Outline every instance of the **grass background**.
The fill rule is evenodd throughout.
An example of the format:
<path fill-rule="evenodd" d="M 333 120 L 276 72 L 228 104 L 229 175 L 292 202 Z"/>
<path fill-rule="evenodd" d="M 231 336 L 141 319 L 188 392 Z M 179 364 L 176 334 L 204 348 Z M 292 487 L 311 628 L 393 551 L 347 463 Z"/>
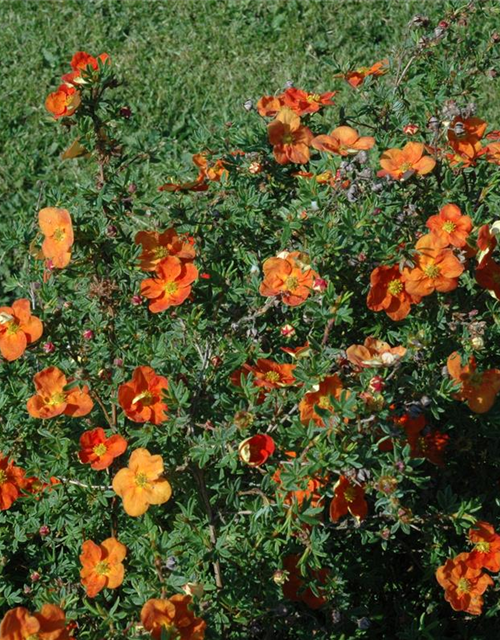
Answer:
<path fill-rule="evenodd" d="M 425 14 L 435 26 L 447 11 L 468 4 L 458 1 L 278 0 L 98 0 L 87 2 L 73 0 L 3 0 L 0 46 L 4 70 L 0 95 L 2 107 L 0 111 L 0 191 L 2 199 L 0 222 L 0 298 L 3 281 L 13 269 L 9 254 L 20 239 L 12 231 L 13 225 L 34 221 L 37 208 L 47 205 L 50 188 L 67 188 L 68 196 L 82 166 L 77 163 L 62 163 L 59 155 L 69 142 L 44 109 L 45 96 L 58 86 L 60 76 L 68 70 L 73 52 L 83 49 L 95 55 L 107 51 L 123 83 L 118 90 L 124 103 L 132 108 L 135 128 L 143 132 L 144 146 L 167 140 L 163 153 L 180 157 L 180 152 L 197 152 L 200 139 L 207 145 L 222 123 L 243 116 L 244 100 L 280 90 L 288 79 L 309 90 L 327 90 L 340 83 L 332 77 L 337 71 L 351 69 L 397 53 L 407 33 L 407 23 L 416 14 Z M 477 5 L 484 8 L 474 14 L 475 26 L 488 30 L 499 19 L 500 6 L 488 1 Z M 494 110 L 495 98 L 491 84 L 485 87 L 483 116 Z M 33 240 L 33 229 L 27 224 L 26 242 Z"/>

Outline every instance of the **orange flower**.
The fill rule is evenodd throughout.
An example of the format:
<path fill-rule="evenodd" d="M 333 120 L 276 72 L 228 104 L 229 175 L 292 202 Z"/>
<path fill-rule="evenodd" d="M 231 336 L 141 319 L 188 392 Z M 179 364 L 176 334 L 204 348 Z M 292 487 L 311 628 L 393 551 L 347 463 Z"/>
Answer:
<path fill-rule="evenodd" d="M 34 376 L 34 382 L 37 393 L 27 401 L 27 410 L 32 417 L 45 419 L 57 416 L 62 414 L 73 417 L 81 417 L 86 415 L 93 409 L 93 402 L 90 396 L 86 384 L 81 390 L 78 386 L 66 389 L 69 382 L 63 372 L 56 367 L 52 366 L 41 371 Z"/>
<path fill-rule="evenodd" d="M 173 306 L 178 306 L 186 300 L 191 292 L 191 286 L 198 276 L 198 269 L 191 263 L 181 262 L 180 258 L 173 256 L 166 256 L 157 266 L 156 273 L 156 277 L 144 280 L 141 284 L 141 295 L 151 300 L 149 304 L 149 310 L 153 313 L 158 313 L 167 309 Z"/>
<path fill-rule="evenodd" d="M 5 359 L 9 361 L 13 361 L 22 356 L 28 345 L 39 339 L 43 332 L 43 324 L 39 319 L 31 315 L 30 307 L 30 303 L 28 299 L 23 298 L 14 302 L 12 307 L 0 307 L 0 352 Z"/>
<path fill-rule="evenodd" d="M 467 565 L 473 569 L 480 569 L 484 568 L 496 573 L 500 571 L 500 536 L 495 531 L 492 525 L 486 522 L 481 521 L 477 521 L 474 526 L 469 531 L 469 540 L 474 544 L 474 548 L 468 555 L 466 561 Z"/>
<path fill-rule="evenodd" d="M 275 448 L 275 444 L 272 438 L 266 434 L 257 434 L 244 440 L 238 445 L 238 453 L 241 460 L 249 466 L 254 467 L 258 467 L 265 463 L 270 456 L 274 453 Z"/>
<path fill-rule="evenodd" d="M 372 136 L 360 137 L 358 132 L 353 128 L 346 126 L 340 126 L 333 130 L 330 135 L 320 135 L 315 137 L 311 142 L 311 146 L 316 149 L 321 151 L 325 151 L 344 156 L 355 154 L 362 150 L 369 150 L 374 146 L 375 140 Z"/>
<path fill-rule="evenodd" d="M 156 374 L 152 368 L 147 366 L 140 366 L 135 369 L 131 381 L 120 385 L 118 392 L 118 400 L 120 405 L 129 419 L 139 423 L 150 422 L 156 426 L 167 420 L 168 405 L 162 400 L 168 388 L 168 382 L 166 378 Z"/>
<path fill-rule="evenodd" d="M 334 496 L 330 505 L 330 519 L 335 523 L 343 516 L 349 513 L 357 519 L 362 520 L 367 516 L 368 506 L 365 497 L 365 492 L 363 486 L 352 483 L 342 474 L 334 487 Z"/>
<path fill-rule="evenodd" d="M 122 563 L 127 554 L 127 548 L 115 538 L 111 537 L 103 541 L 101 544 L 97 544 L 90 540 L 85 541 L 82 546 L 82 553 L 80 557 L 82 568 L 80 572 L 81 582 L 86 589 L 88 598 L 94 598 L 104 588 L 114 589 L 118 587 L 122 584 L 124 577 L 124 567 Z"/>
<path fill-rule="evenodd" d="M 63 75 L 62 78 L 63 82 L 70 84 L 84 84 L 85 80 L 82 76 L 82 72 L 85 72 L 89 65 L 95 72 L 98 68 L 98 59 L 103 63 L 105 63 L 110 59 L 107 53 L 100 54 L 97 59 L 86 52 L 79 51 L 74 54 L 70 64 L 73 71 L 71 73 Z"/>
<path fill-rule="evenodd" d="M 35 499 L 39 499 L 41 494 L 46 490 L 49 492 L 51 492 L 53 488 L 61 484 L 60 480 L 53 476 L 49 477 L 49 482 L 44 482 L 37 477 L 33 476 L 32 477 L 26 478 L 23 487 L 23 491 L 35 496 L 39 496 Z"/>
<path fill-rule="evenodd" d="M 40 210 L 39 215 L 39 223 L 41 230 L 45 237 L 42 247 L 42 251 L 43 255 L 46 259 L 51 261 L 53 267 L 60 268 L 64 268 L 69 264 L 71 257 L 71 247 L 74 241 L 73 229 L 70 215 L 67 210 L 51 207 Z"/>
<path fill-rule="evenodd" d="M 363 84 L 366 77 L 371 76 L 377 77 L 385 74 L 388 70 L 389 63 L 388 59 L 384 59 L 375 63 L 370 67 L 361 67 L 353 71 L 349 72 L 343 76 L 350 85 L 355 88 Z"/>
<path fill-rule="evenodd" d="M 431 294 L 435 291 L 448 292 L 458 287 L 458 277 L 464 272 L 464 267 L 450 249 L 446 248 L 448 244 L 432 234 L 421 236 L 416 245 L 415 267 L 411 269 L 406 267 L 403 272 L 406 290 L 412 295 L 423 297 Z"/>
<path fill-rule="evenodd" d="M 0 451 L 0 510 L 6 510 L 10 508 L 15 500 L 20 497 L 20 490 L 25 488 L 26 481 L 23 469 L 15 466 L 13 461 L 9 462 L 8 456 L 4 456 Z"/>
<path fill-rule="evenodd" d="M 401 320 L 407 317 L 410 311 L 411 304 L 420 302 L 421 297 L 416 295 L 412 295 L 407 291 L 405 279 L 399 269 L 398 265 L 389 266 L 383 265 L 373 270 L 370 279 L 371 288 L 367 297 L 367 307 L 373 311 L 385 311 L 392 320 Z"/>
<path fill-rule="evenodd" d="M 191 191 L 196 192 L 206 191 L 209 188 L 206 182 L 206 177 L 204 172 L 200 171 L 197 177 L 194 181 L 190 181 L 185 183 L 166 183 L 159 187 L 158 188 L 159 191 L 177 192 Z"/>
<path fill-rule="evenodd" d="M 79 92 L 73 87 L 62 83 L 56 91 L 49 94 L 46 99 L 45 104 L 46 109 L 51 113 L 52 113 L 55 119 L 73 115 L 76 110 L 80 105 L 81 101 Z"/>
<path fill-rule="evenodd" d="M 442 207 L 438 215 L 431 216 L 427 221 L 426 225 L 430 230 L 432 235 L 446 245 L 452 245 L 456 247 L 464 247 L 473 225 L 470 217 L 462 214 L 458 206 L 454 204 L 448 204 Z"/>
<path fill-rule="evenodd" d="M 113 490 L 122 498 L 124 510 L 128 515 L 136 517 L 145 513 L 151 505 L 163 504 L 170 499 L 172 492 L 170 483 L 162 477 L 164 469 L 162 457 L 158 455 L 151 455 L 145 448 L 137 448 L 131 455 L 128 467 L 120 469 L 113 479 Z"/>
<path fill-rule="evenodd" d="M 487 290 L 495 297 L 500 300 L 500 264 L 490 258 L 487 258 L 482 260 L 475 272 L 476 282 L 483 288 Z M 1 341 L 0 343 L 0 349 L 1 347 Z"/>
<path fill-rule="evenodd" d="M 259 114 L 263 117 L 275 117 L 279 112 L 284 105 L 283 98 L 283 94 L 278 96 L 265 96 L 261 97 L 257 103 L 257 109 Z"/>
<path fill-rule="evenodd" d="M 292 110 L 288 107 L 283 107 L 279 112 L 275 120 L 268 124 L 268 135 L 270 144 L 273 145 L 273 152 L 275 159 L 278 163 L 283 165 L 289 163 L 303 164 L 308 162 L 310 157 L 309 147 L 313 136 L 312 132 L 306 127 L 301 125 L 299 116 Z"/>
<path fill-rule="evenodd" d="M 497 245 L 497 241 L 496 237 L 498 230 L 499 223 L 497 222 L 490 226 L 487 224 L 481 226 L 478 231 L 477 246 L 478 249 L 477 256 L 478 263 L 480 267 L 484 261 L 490 258 L 490 254 L 493 252 Z"/>
<path fill-rule="evenodd" d="M 436 162 L 432 157 L 424 154 L 424 144 L 415 142 L 408 142 L 402 149 L 392 148 L 384 151 L 380 159 L 380 164 L 383 169 L 376 174 L 380 177 L 388 175 L 397 180 L 405 180 L 411 177 L 415 174 L 422 175 L 429 173 L 434 169 Z"/>
<path fill-rule="evenodd" d="M 292 506 L 295 502 L 300 508 L 306 502 L 312 507 L 317 507 L 323 502 L 323 496 L 320 490 L 326 486 L 328 482 L 328 478 L 310 477 L 305 477 L 297 480 L 294 484 L 300 488 L 288 492 L 283 498 L 284 504 Z M 288 461 L 279 466 L 271 478 L 280 488 L 284 485 L 281 476 L 284 465 L 290 462 Z M 290 458 L 296 458 L 296 452 L 289 451 L 285 454 Z"/>
<path fill-rule="evenodd" d="M 259 289 L 261 295 L 268 297 L 281 295 L 283 303 L 289 306 L 297 306 L 305 302 L 313 288 L 314 281 L 319 275 L 306 264 L 307 256 L 296 251 L 290 253 L 284 252 L 277 257 L 268 258 L 263 264 L 264 278 Z"/>
<path fill-rule="evenodd" d="M 182 261 L 189 262 L 193 261 L 195 257 L 195 250 L 185 237 L 179 236 L 174 229 L 169 229 L 161 233 L 153 231 L 141 231 L 136 234 L 134 243 L 142 245 L 142 253 L 139 259 L 141 263 L 140 268 L 144 271 L 155 271 L 162 260 L 169 256 L 174 256 L 178 258 Z"/>
<path fill-rule="evenodd" d="M 413 458 L 425 458 L 430 462 L 438 466 L 444 466 L 444 461 L 443 457 L 449 442 L 449 436 L 436 430 L 422 435 L 418 432 L 408 433 L 408 443 L 410 447 L 410 456 Z"/>
<path fill-rule="evenodd" d="M 374 337 L 369 337 L 364 340 L 364 345 L 352 345 L 346 351 L 347 359 L 352 363 L 361 368 L 382 367 L 389 367 L 399 362 L 402 357 L 406 354 L 406 348 L 400 346 L 391 348 L 389 344 Z"/>
<path fill-rule="evenodd" d="M 327 92 L 322 94 L 314 93 L 310 93 L 293 87 L 286 90 L 283 95 L 283 99 L 284 105 L 290 108 L 299 116 L 315 113 L 319 111 L 324 106 L 335 104 L 332 99 L 336 92 Z"/>
<path fill-rule="evenodd" d="M 203 640 L 205 636 L 206 622 L 200 618 L 195 617 L 190 607 L 193 599 L 187 595 L 176 594 L 168 599 L 151 599 L 145 603 L 141 611 L 141 621 L 145 629 L 151 633 L 151 637 L 155 640 L 160 640 L 164 637 L 181 640 Z"/>
<path fill-rule="evenodd" d="M 44 604 L 39 613 L 31 614 L 25 607 L 17 607 L 8 611 L 5 615 L 0 625 L 0 640 L 71 640 L 73 636 L 71 636 L 66 624 L 65 615 L 61 608 L 56 605 L 50 604 Z"/>
<path fill-rule="evenodd" d="M 300 559 L 300 555 L 294 554 L 284 558 L 283 563 L 286 579 L 282 586 L 283 596 L 289 600 L 296 602 L 304 602 L 310 609 L 318 609 L 328 601 L 324 589 L 316 588 L 317 596 L 310 588 L 305 585 L 304 579 L 301 575 L 298 563 Z M 323 586 L 326 582 L 330 573 L 328 569 L 322 569 L 318 570 L 311 570 L 309 573 L 311 580 Z"/>
<path fill-rule="evenodd" d="M 436 578 L 438 582 L 445 590 L 445 599 L 455 611 L 464 611 L 473 615 L 480 615 L 482 611 L 483 600 L 482 595 L 490 585 L 493 585 L 492 577 L 478 569 L 475 569 L 469 566 L 468 561 L 469 557 L 469 553 L 462 553 L 453 559 L 448 559 L 444 565 L 439 567 L 436 572 Z"/>
<path fill-rule="evenodd" d="M 90 464 L 91 468 L 97 470 L 102 470 L 108 468 L 113 462 L 115 458 L 123 454 L 127 447 L 127 442 L 120 434 L 115 434 L 108 438 L 102 428 L 99 427 L 92 430 L 84 432 L 80 438 L 80 450 L 78 453 L 80 461 L 85 464 Z"/>
<path fill-rule="evenodd" d="M 209 181 L 220 182 L 222 178 L 226 178 L 228 176 L 228 172 L 226 168 L 226 162 L 220 159 L 213 164 L 209 164 L 206 153 L 199 153 L 192 156 L 192 159 L 195 164 Z"/>
<path fill-rule="evenodd" d="M 257 360 L 256 364 L 253 366 L 246 364 L 231 375 L 231 382 L 236 386 L 241 386 L 241 376 L 247 376 L 251 373 L 253 376 L 253 382 L 254 386 L 260 387 L 265 391 L 295 384 L 296 380 L 293 374 L 296 365 L 290 364 L 279 364 L 271 360 L 261 358 Z"/>
<path fill-rule="evenodd" d="M 484 413 L 490 410 L 495 401 L 496 396 L 500 390 L 500 369 L 491 369 L 481 373 L 477 371 L 477 365 L 474 356 L 471 356 L 467 365 L 462 366 L 460 356 L 457 352 L 453 352 L 449 357 L 447 361 L 447 368 L 450 375 L 454 382 L 461 385 L 460 391 L 455 397 L 459 400 L 466 402 L 471 410 L 477 413 Z"/>
<path fill-rule="evenodd" d="M 486 131 L 487 123 L 479 118 L 475 117 L 464 119 L 456 116 L 450 125 L 447 132 L 447 136 L 449 144 L 458 155 L 463 155 L 471 157 L 475 155 L 481 147 L 480 140 Z"/>
<path fill-rule="evenodd" d="M 331 399 L 339 400 L 343 391 L 345 397 L 349 397 L 349 391 L 345 391 L 338 375 L 334 375 L 325 377 L 316 390 L 305 394 L 299 404 L 300 419 L 303 424 L 308 425 L 311 420 L 318 426 L 324 427 L 325 423 L 323 417 L 316 412 L 316 406 L 333 414 L 334 410 L 331 403 Z"/>
<path fill-rule="evenodd" d="M 488 162 L 493 164 L 500 165 L 500 142 L 494 142 L 487 145 L 484 149 L 486 154 L 486 158 Z"/>

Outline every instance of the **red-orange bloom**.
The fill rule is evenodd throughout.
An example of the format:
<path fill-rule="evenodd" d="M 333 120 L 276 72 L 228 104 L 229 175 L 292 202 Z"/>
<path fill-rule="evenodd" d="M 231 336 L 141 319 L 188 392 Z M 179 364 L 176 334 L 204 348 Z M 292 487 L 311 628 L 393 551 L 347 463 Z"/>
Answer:
<path fill-rule="evenodd" d="M 283 563 L 283 567 L 286 572 L 286 581 L 282 584 L 282 589 L 284 597 L 295 602 L 304 602 L 310 609 L 317 609 L 327 602 L 325 590 L 316 588 L 318 595 L 315 594 L 310 587 L 307 587 L 303 577 L 301 576 L 299 567 L 297 566 L 300 559 L 299 555 L 294 554 L 284 558 Z M 325 585 L 329 575 L 329 569 L 322 569 L 318 570 L 311 570 L 309 573 L 310 579 L 322 586 Z"/>
<path fill-rule="evenodd" d="M 495 231 L 497 231 L 498 222 L 491 225 L 485 224 L 480 227 L 478 231 L 477 246 L 478 250 L 477 254 L 477 258 L 479 266 L 484 262 L 489 259 L 491 254 L 498 244 Z"/>
<path fill-rule="evenodd" d="M 325 488 L 329 478 L 309 477 L 300 478 L 295 484 L 300 488 L 289 491 L 283 498 L 283 502 L 287 505 L 293 505 L 295 502 L 300 508 L 307 501 L 312 507 L 316 507 L 321 504 L 323 500 L 323 496 L 319 489 Z M 281 476 L 283 465 L 280 465 L 271 478 L 280 487 L 284 486 Z M 296 457 L 296 453 L 290 451 L 285 454 L 292 459 Z"/>
<path fill-rule="evenodd" d="M 52 366 L 41 371 L 34 376 L 34 382 L 37 393 L 28 400 L 27 405 L 28 412 L 32 417 L 45 419 L 54 417 L 62 414 L 73 417 L 81 417 L 87 415 L 93 409 L 93 402 L 88 392 L 89 390 L 86 385 L 82 388 L 76 387 L 66 388 L 69 382 L 63 372 L 56 367 Z"/>
<path fill-rule="evenodd" d="M 307 256 L 296 251 L 290 253 L 284 252 L 277 257 L 268 258 L 263 264 L 264 278 L 259 289 L 260 294 L 267 297 L 281 295 L 283 303 L 289 306 L 297 306 L 305 302 L 313 289 L 313 284 L 318 275 L 307 263 Z"/>
<path fill-rule="evenodd" d="M 249 466 L 255 467 L 260 466 L 265 463 L 270 456 L 274 453 L 275 448 L 275 444 L 272 438 L 266 434 L 258 434 L 244 440 L 239 444 L 238 453 L 241 460 Z"/>
<path fill-rule="evenodd" d="M 51 261 L 52 266 L 58 268 L 64 268 L 69 264 L 71 257 L 71 247 L 74 241 L 73 229 L 70 215 L 68 210 L 51 207 L 40 210 L 39 215 L 39 223 L 41 231 L 45 237 L 42 247 L 42 251 L 43 255 L 46 259 Z"/>
<path fill-rule="evenodd" d="M 452 245 L 456 247 L 464 247 L 473 226 L 472 219 L 468 216 L 462 214 L 458 206 L 454 204 L 447 204 L 441 208 L 439 214 L 430 217 L 427 221 L 426 225 L 430 230 L 432 235 L 445 245 Z"/>
<path fill-rule="evenodd" d="M 444 466 L 444 455 L 449 442 L 449 436 L 437 430 L 433 430 L 425 434 L 421 434 L 417 432 L 408 433 L 408 443 L 410 446 L 410 456 L 413 458 L 425 458 L 433 464 L 440 466 Z"/>
<path fill-rule="evenodd" d="M 10 508 L 15 500 L 19 499 L 21 489 L 24 489 L 26 481 L 23 469 L 15 466 L 13 461 L 9 461 L 8 456 L 4 456 L 0 451 L 0 510 L 6 510 Z"/>
<path fill-rule="evenodd" d="M 177 306 L 183 303 L 187 299 L 191 292 L 191 286 L 198 276 L 198 271 L 194 264 L 187 262 L 182 262 L 178 257 L 172 256 L 166 256 L 157 266 L 155 277 L 144 280 L 141 284 L 141 294 L 150 300 L 149 308 L 152 313 L 158 313 L 167 309 L 172 306 Z"/>
<path fill-rule="evenodd" d="M 166 599 L 151 599 L 145 603 L 141 611 L 141 621 L 145 629 L 150 632 L 153 640 L 160 640 L 164 637 L 180 640 L 204 640 L 206 625 L 205 621 L 195 616 L 190 607 L 192 600 L 191 596 L 178 594 Z"/>
<path fill-rule="evenodd" d="M 80 94 L 75 88 L 62 83 L 56 91 L 49 94 L 46 99 L 45 104 L 46 109 L 57 119 L 63 117 L 73 115 L 76 110 L 80 105 L 81 101 Z"/>
<path fill-rule="evenodd" d="M 324 106 L 335 104 L 332 99 L 336 92 L 328 92 L 321 94 L 315 93 L 311 93 L 293 87 L 286 90 L 283 95 L 283 99 L 284 105 L 290 108 L 299 116 L 310 114 L 317 112 Z"/>
<path fill-rule="evenodd" d="M 487 145 L 484 149 L 486 156 L 486 160 L 491 163 L 498 165 L 500 165 L 500 142 L 494 142 Z"/>
<path fill-rule="evenodd" d="M 209 181 L 219 182 L 228 175 L 228 171 L 226 168 L 226 161 L 219 159 L 213 163 L 209 163 L 206 153 L 199 153 L 192 156 L 193 162 L 200 170 Z"/>
<path fill-rule="evenodd" d="M 475 545 L 469 554 L 466 563 L 473 569 L 480 569 L 484 568 L 496 573 L 500 571 L 500 536 L 495 531 L 493 526 L 489 523 L 482 521 L 477 521 L 474 526 L 469 531 L 469 540 Z"/>
<path fill-rule="evenodd" d="M 464 266 L 447 246 L 446 242 L 431 234 L 421 236 L 416 245 L 415 266 L 411 269 L 406 267 L 403 272 L 406 290 L 412 295 L 423 297 L 431 294 L 435 291 L 448 292 L 458 287 L 458 277 L 464 272 Z"/>
<path fill-rule="evenodd" d="M 383 265 L 374 269 L 370 277 L 371 288 L 367 297 L 367 307 L 373 311 L 385 311 L 390 318 L 397 321 L 406 318 L 409 313 L 412 304 L 420 302 L 421 296 L 411 294 L 407 291 L 406 286 L 405 279 L 401 273 L 398 265 L 389 266 Z"/>
<path fill-rule="evenodd" d="M 476 282 L 483 288 L 489 291 L 498 299 L 500 299 L 500 264 L 490 258 L 487 258 L 482 260 L 475 272 Z M 1 341 L 0 346 L 1 348 Z"/>
<path fill-rule="evenodd" d="M 334 487 L 334 496 L 330 504 L 330 518 L 333 522 L 337 522 L 341 517 L 349 513 L 360 521 L 366 517 L 368 510 L 368 505 L 365 498 L 365 491 L 362 485 L 352 483 L 342 474 Z"/>
<path fill-rule="evenodd" d="M 288 107 L 283 107 L 278 114 L 275 120 L 268 124 L 268 135 L 270 144 L 273 145 L 273 152 L 275 159 L 278 163 L 283 165 L 289 163 L 303 164 L 308 162 L 310 157 L 309 147 L 313 136 L 312 132 L 306 127 L 301 125 L 299 116 L 293 110 Z"/>
<path fill-rule="evenodd" d="M 361 67 L 355 70 L 349 72 L 343 76 L 350 85 L 355 88 L 362 85 L 366 77 L 371 76 L 377 77 L 385 74 L 388 70 L 389 63 L 388 59 L 384 59 L 375 63 L 370 67 Z"/>
<path fill-rule="evenodd" d="M 78 84 L 83 82 L 82 73 L 90 66 L 94 71 L 98 69 L 98 60 L 105 64 L 109 59 L 109 57 L 107 53 L 100 54 L 97 59 L 86 52 L 79 51 L 74 54 L 70 64 L 73 71 L 71 73 L 63 75 L 62 78 L 63 82 L 70 84 Z"/>
<path fill-rule="evenodd" d="M 80 557 L 82 568 L 80 572 L 81 582 L 85 589 L 89 598 L 93 598 L 104 588 L 114 589 L 118 587 L 122 584 L 124 577 L 124 567 L 122 563 L 127 554 L 127 548 L 115 538 L 112 537 L 105 540 L 99 545 L 90 540 L 85 541 L 82 546 L 82 553 Z"/>
<path fill-rule="evenodd" d="M 66 624 L 65 615 L 61 608 L 56 605 L 50 604 L 44 604 L 39 613 L 31 614 L 25 607 L 17 607 L 8 611 L 5 615 L 0 625 L 0 636 L 1 640 L 71 640 L 70 632 Z"/>
<path fill-rule="evenodd" d="M 102 428 L 98 427 L 94 429 L 83 433 L 80 438 L 80 450 L 78 454 L 81 462 L 85 464 L 90 464 L 91 468 L 97 470 L 102 470 L 107 468 L 111 465 L 115 458 L 123 454 L 127 447 L 127 442 L 120 434 L 114 434 L 108 438 Z"/>
<path fill-rule="evenodd" d="M 156 374 L 152 368 L 147 366 L 140 366 L 135 369 L 131 381 L 120 385 L 118 392 L 118 400 L 120 405 L 129 419 L 139 423 L 150 422 L 156 426 L 167 420 L 167 415 L 168 407 L 163 399 L 168 387 L 168 382 L 166 378 Z"/>
<path fill-rule="evenodd" d="M 364 340 L 364 345 L 351 345 L 346 351 L 347 359 L 352 363 L 358 367 L 364 368 L 381 367 L 389 367 L 399 362 L 406 353 L 406 348 L 400 346 L 392 348 L 388 343 L 373 337 L 369 337 Z"/>
<path fill-rule="evenodd" d="M 429 173 L 434 169 L 436 162 L 432 157 L 424 154 L 425 149 L 424 144 L 415 142 L 408 142 L 402 149 L 392 148 L 384 151 L 380 159 L 380 164 L 383 169 L 376 174 L 380 177 L 388 175 L 397 180 L 405 180 L 411 177 L 415 174 L 422 175 Z"/>
<path fill-rule="evenodd" d="M 493 405 L 497 395 L 500 390 L 500 369 L 492 369 L 482 372 L 478 372 L 475 357 L 471 356 L 467 365 L 462 366 L 460 356 L 458 352 L 454 352 L 449 357 L 447 363 L 447 368 L 451 377 L 456 383 L 461 385 L 461 389 L 455 397 L 467 403 L 470 409 L 476 413 L 486 413 Z"/>
<path fill-rule="evenodd" d="M 31 315 L 29 300 L 24 298 L 14 302 L 11 307 L 0 307 L 0 352 L 5 359 L 9 361 L 13 361 L 22 356 L 28 345 L 39 339 L 43 332 L 43 324 L 39 319 Z"/>
<path fill-rule="evenodd" d="M 163 232 L 147 231 L 141 231 L 136 234 L 134 243 L 142 245 L 142 253 L 139 258 L 140 262 L 140 268 L 144 271 L 155 271 L 162 260 L 169 256 L 174 256 L 178 258 L 182 261 L 189 262 L 193 261 L 195 257 L 195 250 L 191 243 L 184 237 L 178 235 L 174 229 L 169 229 Z"/>
<path fill-rule="evenodd" d="M 436 578 L 438 582 L 445 590 L 445 599 L 455 611 L 464 611 L 473 615 L 480 615 L 482 611 L 483 600 L 482 595 L 490 585 L 493 585 L 492 577 L 478 569 L 475 569 L 469 566 L 469 553 L 463 553 L 452 559 L 448 559 L 444 565 L 439 567 L 436 572 Z"/>
<path fill-rule="evenodd" d="M 361 137 L 355 129 L 347 126 L 340 126 L 335 129 L 328 135 L 320 135 L 315 137 L 311 142 L 311 146 L 316 149 L 321 151 L 325 151 L 343 156 L 355 154 L 362 150 L 369 150 L 375 145 L 375 139 L 369 136 Z"/>
<path fill-rule="evenodd" d="M 246 364 L 231 375 L 231 382 L 236 386 L 241 386 L 241 376 L 253 375 L 253 385 L 259 387 L 264 391 L 275 389 L 295 384 L 296 380 L 293 374 L 296 365 L 290 364 L 280 364 L 270 360 L 261 358 L 257 360 L 256 364 L 253 366 Z"/>
<path fill-rule="evenodd" d="M 163 504 L 170 499 L 172 492 L 171 484 L 162 475 L 164 471 L 163 461 L 161 455 L 152 455 L 145 448 L 140 448 L 133 451 L 127 468 L 120 469 L 113 479 L 112 485 L 113 489 L 123 500 L 123 508 L 128 515 L 135 517 L 142 515 L 148 510 L 149 506 Z"/>
<path fill-rule="evenodd" d="M 200 171 L 197 177 L 194 181 L 190 181 L 185 183 L 166 183 L 159 187 L 158 188 L 159 191 L 177 192 L 191 191 L 196 192 L 206 191 L 209 188 L 206 182 L 206 177 L 204 172 Z"/>
<path fill-rule="evenodd" d="M 316 407 L 325 410 L 333 414 L 334 410 L 331 401 L 332 399 L 339 400 L 343 392 L 345 397 L 349 397 L 349 391 L 345 391 L 338 375 L 336 374 L 325 377 L 319 385 L 316 391 L 308 392 L 299 403 L 300 419 L 303 424 L 308 425 L 311 420 L 317 425 L 323 427 L 325 426 L 324 418 L 316 412 Z"/>
<path fill-rule="evenodd" d="M 283 94 L 278 96 L 265 96 L 261 97 L 257 103 L 257 109 L 259 114 L 263 117 L 275 117 L 279 112 L 284 105 L 283 98 Z"/>
<path fill-rule="evenodd" d="M 485 134 L 487 123 L 479 118 L 475 117 L 464 119 L 460 117 L 456 117 L 449 126 L 447 133 L 448 141 L 453 150 L 460 155 L 473 156 L 481 147 L 479 141 Z"/>

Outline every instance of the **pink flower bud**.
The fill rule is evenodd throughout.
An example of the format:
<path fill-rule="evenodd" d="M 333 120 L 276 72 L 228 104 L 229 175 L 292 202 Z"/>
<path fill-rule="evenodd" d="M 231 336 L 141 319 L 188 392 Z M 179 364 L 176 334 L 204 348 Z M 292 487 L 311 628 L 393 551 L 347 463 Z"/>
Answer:
<path fill-rule="evenodd" d="M 370 390 L 371 390 L 376 393 L 380 393 L 384 388 L 385 387 L 385 383 L 382 377 L 377 375 L 370 380 L 369 385 Z"/>
<path fill-rule="evenodd" d="M 419 131 L 419 127 L 415 124 L 410 123 L 404 126 L 403 127 L 403 131 L 406 135 L 410 136 L 414 135 Z"/>
<path fill-rule="evenodd" d="M 313 286 L 313 290 L 318 292 L 322 292 L 325 291 L 328 285 L 327 281 L 319 277 L 314 280 Z"/>
<path fill-rule="evenodd" d="M 52 353 L 54 352 L 56 348 L 53 342 L 47 342 L 43 344 L 42 348 L 45 353 Z"/>
<path fill-rule="evenodd" d="M 31 573 L 30 578 L 31 582 L 37 582 L 40 580 L 41 576 L 41 574 L 35 571 Z"/>
<path fill-rule="evenodd" d="M 39 535 L 42 537 L 44 537 L 50 534 L 50 530 L 48 526 L 46 525 L 42 525 L 39 530 Z"/>
<path fill-rule="evenodd" d="M 88 329 L 87 329 L 83 331 L 82 335 L 85 340 L 92 340 L 94 337 L 94 333 L 92 330 Z"/>
<path fill-rule="evenodd" d="M 117 367 L 122 367 L 124 363 L 123 359 L 119 358 L 115 358 L 113 362 L 113 364 Z"/>
<path fill-rule="evenodd" d="M 132 305 L 137 306 L 141 305 L 143 301 L 141 296 L 139 295 L 134 295 L 133 297 L 132 295 L 131 301 Z"/>
<path fill-rule="evenodd" d="M 286 324 L 281 327 L 280 332 L 283 337 L 288 338 L 292 337 L 296 332 L 293 326 L 289 324 Z"/>

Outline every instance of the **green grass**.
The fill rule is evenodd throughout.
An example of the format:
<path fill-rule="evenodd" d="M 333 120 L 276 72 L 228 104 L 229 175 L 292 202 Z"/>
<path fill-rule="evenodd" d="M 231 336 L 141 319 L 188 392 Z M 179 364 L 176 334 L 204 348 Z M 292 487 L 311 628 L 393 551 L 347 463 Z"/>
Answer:
<path fill-rule="evenodd" d="M 8 240 L 11 226 L 31 212 L 34 218 L 38 205 L 47 205 L 51 187 L 67 185 L 67 194 L 85 166 L 60 162 L 60 153 L 69 142 L 45 111 L 44 97 L 57 87 L 59 77 L 68 70 L 72 54 L 81 48 L 93 54 L 108 51 L 123 83 L 119 89 L 124 104 L 132 106 L 135 127 L 142 130 L 145 146 L 165 141 L 165 155 L 197 151 L 200 139 L 208 146 L 223 122 L 242 117 L 244 100 L 280 90 L 288 79 L 311 90 L 327 90 L 341 82 L 332 76 L 339 70 L 373 62 L 394 52 L 400 47 L 407 23 L 417 13 L 426 14 L 435 26 L 448 9 L 463 6 L 463 2 L 416 1 L 402 2 L 371 1 L 267 0 L 97 0 L 89 3 L 73 0 L 50 1 L 4 0 L 2 4 L 2 30 L 0 36 L 0 49 L 3 65 L 0 120 L 2 215 L 0 219 L 0 238 Z M 475 13 L 473 20 L 490 28 L 498 14 L 493 3 Z M 493 110 L 498 90 L 489 84 L 484 91 L 485 116 Z M 0 276 L 4 277 L 9 264 L 8 241 L 0 253 Z M 32 240 L 34 227 L 25 229 L 27 242 Z"/>

